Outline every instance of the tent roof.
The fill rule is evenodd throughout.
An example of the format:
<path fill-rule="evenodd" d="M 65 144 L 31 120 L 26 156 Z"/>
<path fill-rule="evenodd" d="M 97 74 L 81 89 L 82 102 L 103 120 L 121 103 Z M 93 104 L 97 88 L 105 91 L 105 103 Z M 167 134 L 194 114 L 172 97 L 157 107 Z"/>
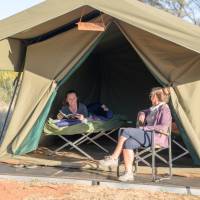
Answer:
<path fill-rule="evenodd" d="M 66 24 L 71 21 L 75 18 L 80 17 L 80 10 L 70 13 L 70 16 L 68 13 L 82 6 L 81 1 L 77 0 L 61 0 L 57 1 L 47 0 L 44 2 L 30 8 L 10 17 L 0 21 L 0 29 L 2 30 L 0 34 L 0 40 L 10 37 L 13 37 L 21 39 L 25 39 L 37 36 L 44 33 Z M 88 12 L 88 9 L 85 11 Z"/>
<path fill-rule="evenodd" d="M 147 31 L 169 40 L 172 41 L 165 32 L 172 34 L 177 31 L 182 34 L 184 40 L 184 35 L 188 35 L 200 41 L 200 32 L 200 28 L 194 25 L 188 23 L 170 14 L 140 2 L 136 0 L 121 0 L 117 2 L 114 0 L 67 0 L 63 0 L 55 1 L 51 0 L 47 0 L 42 3 L 8 18 L 0 21 L 0 40 L 10 37 L 21 39 L 26 39 L 30 38 L 35 37 L 48 32 L 64 25 L 80 17 L 82 11 L 81 6 L 88 5 L 86 10 L 84 10 L 84 14 L 91 12 L 94 8 L 114 17 Z M 200 42 L 199 43 L 199 50 L 200 48 Z"/>

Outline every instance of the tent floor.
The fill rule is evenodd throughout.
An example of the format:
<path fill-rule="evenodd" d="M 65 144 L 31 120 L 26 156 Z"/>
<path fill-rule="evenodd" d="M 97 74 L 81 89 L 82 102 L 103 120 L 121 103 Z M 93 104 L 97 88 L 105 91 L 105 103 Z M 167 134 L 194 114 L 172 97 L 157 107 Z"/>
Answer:
<path fill-rule="evenodd" d="M 65 179 L 69 179 L 90 180 L 118 182 L 116 177 L 116 173 L 114 172 L 103 172 L 91 170 L 87 170 L 73 169 L 58 167 L 38 167 L 35 169 L 20 168 L 16 168 L 10 165 L 6 164 L 0 164 L 0 175 L 18 176 L 37 177 L 59 178 Z M 191 177 L 187 177 L 173 176 L 171 180 L 165 180 L 161 182 L 155 183 L 154 184 L 151 180 L 151 176 L 149 175 L 142 174 L 138 174 L 135 178 L 134 184 L 157 185 L 177 187 L 188 187 L 200 189 L 200 184 L 199 186 L 200 178 Z M 179 171 L 181 170 L 180 168 Z"/>
<path fill-rule="evenodd" d="M 36 168 L 18 167 L 10 164 L 6 164 L 0 163 L 0 175 L 13 175 L 17 176 L 38 177 L 46 177 L 67 179 L 72 178 L 72 179 L 91 180 L 103 181 L 118 182 L 116 174 L 116 171 L 104 171 L 90 168 L 90 167 L 81 168 L 77 168 L 60 166 L 54 167 L 40 166 L 36 166 Z M 154 184 L 151 180 L 151 168 L 143 166 L 139 167 L 138 173 L 136 176 L 134 183 L 139 184 L 146 184 L 179 187 L 191 187 L 200 189 L 200 184 L 199 186 L 200 178 L 200 169 L 198 166 L 194 166 L 190 157 L 186 156 L 175 162 L 173 169 L 173 176 L 171 180 L 165 180 Z M 38 158 L 42 158 L 56 160 L 61 160 L 70 163 L 93 163 L 83 157 L 75 151 L 74 152 L 70 151 L 62 152 L 55 156 L 47 156 L 47 148 L 40 147 L 37 151 L 28 155 L 34 157 Z M 87 151 L 91 156 L 96 155 L 95 159 L 100 159 L 106 154 L 99 151 L 98 147 L 91 145 L 88 151 L 88 146 L 82 145 L 83 149 L 87 149 Z M 164 171 L 167 172 L 167 168 L 161 166 L 158 170 L 158 172 L 164 173 Z M 110 146 L 110 143 L 107 148 L 112 148 L 116 145 Z"/>

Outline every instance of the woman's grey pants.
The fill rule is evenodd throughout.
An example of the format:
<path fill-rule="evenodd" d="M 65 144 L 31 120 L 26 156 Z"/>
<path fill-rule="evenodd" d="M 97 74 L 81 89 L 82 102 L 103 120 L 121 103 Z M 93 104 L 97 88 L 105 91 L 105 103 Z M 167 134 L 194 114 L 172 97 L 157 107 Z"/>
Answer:
<path fill-rule="evenodd" d="M 140 147 L 147 147 L 151 145 L 151 139 L 152 135 L 151 132 L 146 132 L 139 128 L 126 128 L 121 132 L 119 132 L 119 136 L 122 136 L 128 139 L 125 141 L 123 149 L 136 149 Z"/>

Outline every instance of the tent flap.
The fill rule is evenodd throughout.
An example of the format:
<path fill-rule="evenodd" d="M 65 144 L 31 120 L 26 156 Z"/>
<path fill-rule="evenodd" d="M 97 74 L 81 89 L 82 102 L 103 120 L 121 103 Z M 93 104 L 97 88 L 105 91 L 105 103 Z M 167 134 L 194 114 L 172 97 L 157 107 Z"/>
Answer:
<path fill-rule="evenodd" d="M 30 132 L 25 139 L 21 144 L 19 147 L 16 145 L 15 146 L 16 142 L 13 143 L 12 148 L 12 152 L 16 155 L 22 155 L 28 153 L 37 149 L 41 136 L 43 127 L 47 117 L 53 101 L 56 95 L 56 90 L 54 90 L 46 106 L 45 106 L 44 110 L 36 121 L 33 127 Z"/>

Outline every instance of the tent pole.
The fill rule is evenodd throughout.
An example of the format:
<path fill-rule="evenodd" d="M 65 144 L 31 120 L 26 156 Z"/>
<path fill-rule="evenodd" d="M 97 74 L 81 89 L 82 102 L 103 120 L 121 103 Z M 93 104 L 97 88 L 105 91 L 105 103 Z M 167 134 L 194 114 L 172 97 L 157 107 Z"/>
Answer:
<path fill-rule="evenodd" d="M 13 94 L 11 100 L 9 104 L 9 106 L 6 116 L 3 126 L 3 127 L 0 134 L 0 144 L 3 136 L 3 132 L 4 134 L 5 129 L 8 119 L 8 118 L 10 114 L 13 103 L 16 95 L 19 83 L 20 82 L 21 72 L 19 72 L 17 77 L 14 82 L 15 82 L 15 86 Z"/>

